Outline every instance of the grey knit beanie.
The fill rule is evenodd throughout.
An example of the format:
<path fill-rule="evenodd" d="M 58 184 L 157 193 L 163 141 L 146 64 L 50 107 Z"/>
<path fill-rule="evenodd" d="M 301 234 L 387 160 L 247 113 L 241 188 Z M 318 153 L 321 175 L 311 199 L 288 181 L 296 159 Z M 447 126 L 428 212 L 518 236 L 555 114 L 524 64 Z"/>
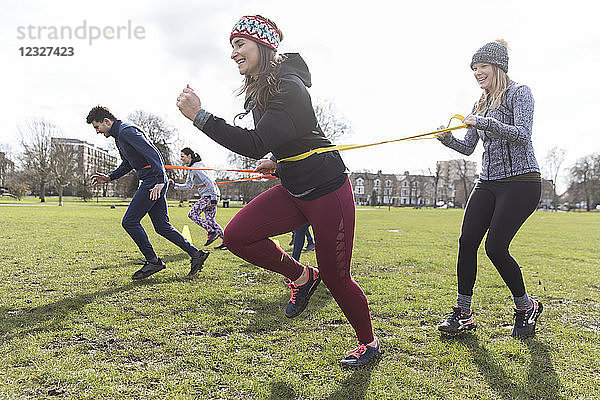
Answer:
<path fill-rule="evenodd" d="M 509 60 L 507 48 L 504 44 L 498 41 L 494 41 L 486 44 L 476 51 L 472 58 L 471 64 L 470 65 L 472 70 L 474 63 L 487 63 L 492 64 L 497 66 L 505 72 L 508 73 L 508 60 Z"/>

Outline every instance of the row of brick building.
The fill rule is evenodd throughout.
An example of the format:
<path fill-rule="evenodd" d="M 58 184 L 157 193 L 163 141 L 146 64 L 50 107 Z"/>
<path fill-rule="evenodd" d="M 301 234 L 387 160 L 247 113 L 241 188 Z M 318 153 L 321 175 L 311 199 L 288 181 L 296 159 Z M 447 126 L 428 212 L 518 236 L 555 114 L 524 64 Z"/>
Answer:
<path fill-rule="evenodd" d="M 435 173 L 430 175 L 411 174 L 407 171 L 402 174 L 386 174 L 381 171 L 376 173 L 366 172 L 351 173 L 351 181 L 353 185 L 356 205 L 416 206 L 420 207 L 424 206 L 429 207 L 446 205 L 453 206 L 464 206 L 477 177 L 476 171 L 477 163 L 465 160 L 437 161 Z"/>
<path fill-rule="evenodd" d="M 410 206 L 415 207 L 464 207 L 478 177 L 476 173 L 477 163 L 461 159 L 436 162 L 436 173 L 429 175 L 411 174 L 407 171 L 402 174 L 387 174 L 380 171 L 376 173 L 366 172 L 357 172 L 350 175 L 351 182 L 353 186 L 356 205 L 378 205 L 400 207 Z M 542 179 L 542 193 L 539 206 L 549 208 L 553 199 L 553 189 L 551 181 Z"/>

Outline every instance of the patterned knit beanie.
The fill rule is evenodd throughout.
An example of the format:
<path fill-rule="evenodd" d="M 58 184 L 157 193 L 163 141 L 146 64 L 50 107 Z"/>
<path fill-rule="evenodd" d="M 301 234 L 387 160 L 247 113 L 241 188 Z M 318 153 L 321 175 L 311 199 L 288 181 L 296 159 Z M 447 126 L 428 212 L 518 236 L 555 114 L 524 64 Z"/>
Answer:
<path fill-rule="evenodd" d="M 229 41 L 231 41 L 235 37 L 245 37 L 262 44 L 276 51 L 281 40 L 277 28 L 271 22 L 260 16 L 257 15 L 253 16 L 243 16 L 234 26 L 231 33 Z"/>
<path fill-rule="evenodd" d="M 475 63 L 489 63 L 497 66 L 506 73 L 508 72 L 508 60 L 509 60 L 506 42 L 500 39 L 486 44 L 476 51 L 472 58 L 472 60 L 470 65 L 472 70 Z"/>

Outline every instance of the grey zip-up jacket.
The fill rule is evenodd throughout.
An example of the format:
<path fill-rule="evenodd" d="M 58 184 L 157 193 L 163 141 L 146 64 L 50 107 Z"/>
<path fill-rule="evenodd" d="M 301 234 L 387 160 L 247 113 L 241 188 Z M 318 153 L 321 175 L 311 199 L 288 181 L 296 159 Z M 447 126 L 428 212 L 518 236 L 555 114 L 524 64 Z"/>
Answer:
<path fill-rule="evenodd" d="M 532 172 L 541 172 L 535 157 L 531 139 L 534 107 L 534 101 L 529 87 L 510 81 L 509 86 L 502 99 L 500 106 L 496 109 L 488 110 L 482 115 L 477 116 L 476 127 L 468 129 L 463 141 L 451 135 L 439 140 L 446 146 L 466 155 L 472 154 L 479 140 L 483 141 L 484 152 L 482 158 L 481 180 L 496 180 Z"/>
<path fill-rule="evenodd" d="M 174 183 L 174 188 L 178 190 L 187 190 L 191 189 L 195 186 L 198 186 L 198 192 L 201 197 L 210 197 L 212 203 L 218 203 L 220 196 L 220 192 L 218 188 L 214 183 L 203 171 L 197 170 L 188 170 L 187 181 L 183 184 Z M 190 167 L 195 168 L 203 168 L 203 164 L 200 162 L 196 162 Z"/>

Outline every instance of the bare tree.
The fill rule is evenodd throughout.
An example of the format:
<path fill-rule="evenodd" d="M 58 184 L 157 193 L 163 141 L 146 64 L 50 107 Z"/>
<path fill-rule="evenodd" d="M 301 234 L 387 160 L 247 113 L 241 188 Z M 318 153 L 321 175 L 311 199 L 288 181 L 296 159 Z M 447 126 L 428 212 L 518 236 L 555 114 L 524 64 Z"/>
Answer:
<path fill-rule="evenodd" d="M 5 187 L 10 178 L 14 173 L 14 162 L 10 158 L 10 146 L 4 144 L 0 144 L 0 186 Z"/>
<path fill-rule="evenodd" d="M 138 110 L 128 115 L 128 119 L 142 129 L 149 139 L 159 151 L 164 160 L 165 164 L 171 164 L 175 159 L 171 147 L 177 138 L 178 134 L 176 129 L 170 125 L 158 115 L 140 110 Z"/>
<path fill-rule="evenodd" d="M 332 101 L 328 99 L 316 99 L 314 103 L 314 109 L 316 117 L 320 127 L 327 137 L 332 143 L 336 143 L 344 136 L 350 133 L 352 130 L 351 126 L 344 120 L 336 109 Z"/>
<path fill-rule="evenodd" d="M 473 188 L 474 184 L 474 177 L 468 175 L 467 160 L 461 158 L 458 162 L 458 173 L 460 181 L 461 181 L 464 192 L 464 198 L 462 195 L 460 199 L 463 208 L 465 207 L 468 199 L 469 194 Z"/>
<path fill-rule="evenodd" d="M 248 181 L 246 182 L 241 182 L 231 183 L 239 186 L 239 192 L 243 199 L 243 204 L 247 203 L 263 191 L 265 189 L 258 182 Z M 228 161 L 231 166 L 237 169 L 254 170 L 258 160 L 235 153 L 230 153 L 228 156 Z"/>
<path fill-rule="evenodd" d="M 8 184 L 9 193 L 13 196 L 20 201 L 26 195 L 29 190 L 28 186 L 24 183 L 16 182 L 18 181 L 11 180 Z"/>
<path fill-rule="evenodd" d="M 442 200 L 442 199 L 439 193 L 439 185 L 441 177 L 441 164 L 438 162 L 436 162 L 436 166 L 435 173 L 432 173 L 431 169 L 429 169 L 429 173 L 433 178 L 434 193 L 433 197 L 434 201 L 434 207 L 437 207 L 438 203 L 438 200 Z M 443 197 L 445 201 L 445 194 Z"/>
<path fill-rule="evenodd" d="M 77 193 L 79 197 L 86 201 L 93 198 L 94 192 L 94 185 L 91 178 L 92 174 L 85 172 L 84 174 L 78 177 L 77 184 Z"/>
<path fill-rule="evenodd" d="M 30 189 L 26 182 L 27 179 L 24 176 L 24 172 L 21 170 L 16 170 L 12 167 L 11 170 L 7 175 L 2 186 L 5 186 L 8 191 L 9 192 L 4 194 L 10 196 L 22 201 L 22 198 L 30 192 Z"/>
<path fill-rule="evenodd" d="M 543 161 L 544 163 L 544 169 L 548 178 L 551 180 L 553 189 L 553 208 L 556 210 L 558 203 L 558 196 L 556 188 L 558 176 L 561 170 L 561 166 L 565 159 L 566 151 L 556 146 L 549 150 Z"/>
<path fill-rule="evenodd" d="M 60 135 L 60 130 L 51 122 L 41 119 L 32 119 L 17 127 L 20 135 L 20 140 L 23 150 L 22 160 L 25 171 L 24 177 L 29 181 L 32 186 L 38 188 L 41 202 L 45 202 L 45 198 L 46 188 L 52 177 L 51 160 L 51 137 Z"/>
<path fill-rule="evenodd" d="M 590 211 L 592 204 L 592 197 L 594 193 L 598 191 L 598 177 L 597 173 L 600 168 L 597 164 L 600 162 L 600 155 L 588 155 L 577 160 L 570 170 L 571 186 L 572 190 L 577 190 L 579 193 L 578 199 L 583 200 L 586 204 L 586 210 Z"/>
<path fill-rule="evenodd" d="M 174 138 L 170 148 L 174 149 L 174 158 L 173 162 L 176 163 L 180 158 L 180 151 L 184 148 L 189 146 L 181 138 L 177 133 Z M 181 182 L 187 178 L 187 170 L 170 170 L 172 174 L 170 177 L 177 182 Z M 198 153 L 202 159 L 203 158 L 203 154 Z M 194 151 L 197 151 L 197 148 L 193 148 Z"/>
<path fill-rule="evenodd" d="M 73 146 L 63 143 L 61 143 L 60 138 L 51 138 L 51 149 L 50 166 L 53 177 L 56 183 L 59 197 L 59 206 L 63 206 L 63 193 L 64 187 L 71 183 L 75 178 L 77 171 L 77 154 Z"/>

